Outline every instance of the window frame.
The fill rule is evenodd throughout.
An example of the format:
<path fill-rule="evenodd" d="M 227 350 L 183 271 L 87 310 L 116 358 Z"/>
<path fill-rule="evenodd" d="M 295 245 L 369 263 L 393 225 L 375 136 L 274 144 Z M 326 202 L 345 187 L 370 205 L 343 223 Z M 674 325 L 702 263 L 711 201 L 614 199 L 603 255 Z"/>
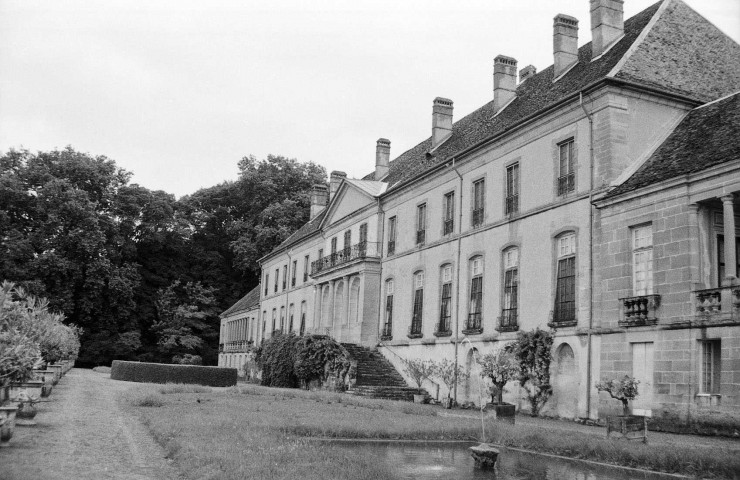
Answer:
<path fill-rule="evenodd" d="M 397 231 L 397 216 L 395 215 L 388 218 L 388 236 L 387 251 L 387 255 L 391 255 L 395 254 L 396 241 Z"/>
<path fill-rule="evenodd" d="M 518 320 L 519 316 L 519 279 L 521 255 L 520 248 L 516 245 L 512 245 L 505 248 L 502 252 L 502 285 L 501 316 L 499 320 L 499 331 L 514 331 L 518 330 L 519 326 Z"/>
<path fill-rule="evenodd" d="M 654 244 L 652 224 L 648 223 L 641 225 L 630 227 L 630 234 L 632 245 L 631 265 L 632 269 L 632 288 L 633 296 L 646 296 L 654 294 L 654 248 Z M 640 233 L 648 230 L 647 235 L 639 236 Z M 638 263 L 638 257 L 646 257 Z M 644 278 L 639 278 L 639 273 L 644 274 Z M 644 282 L 644 286 L 639 284 Z M 643 268 L 638 269 L 639 265 Z"/>
<path fill-rule="evenodd" d="M 557 196 L 562 197 L 575 192 L 576 190 L 576 150 L 575 137 L 571 136 L 563 140 L 556 143 L 556 190 Z M 565 172 L 563 166 L 563 147 L 569 147 L 567 151 L 567 156 L 565 166 Z"/>
<path fill-rule="evenodd" d="M 468 296 L 468 312 L 463 333 L 466 335 L 479 334 L 483 332 L 483 294 L 484 286 L 485 264 L 484 256 L 480 254 L 469 257 L 468 264 L 468 283 L 469 287 Z M 480 262 L 478 267 L 476 262 Z"/>
<path fill-rule="evenodd" d="M 393 311 L 394 289 L 394 278 L 389 278 L 384 282 L 385 294 L 385 309 L 383 326 L 381 336 L 381 340 L 392 340 Z"/>
<path fill-rule="evenodd" d="M 303 283 L 305 283 L 308 281 L 310 262 L 310 255 L 305 255 L 304 258 L 304 266 L 303 279 Z"/>
<path fill-rule="evenodd" d="M 520 210 L 521 174 L 520 164 L 518 160 L 505 165 L 504 184 L 504 216 L 512 216 L 518 214 Z"/>
<path fill-rule="evenodd" d="M 427 218 L 427 205 L 426 201 L 416 205 L 416 240 L 415 244 L 418 246 L 423 246 L 426 242 Z"/>
<path fill-rule="evenodd" d="M 577 231 L 573 230 L 567 230 L 555 236 L 554 293 L 552 325 L 559 326 L 571 326 L 577 324 L 577 307 L 578 303 L 577 292 L 578 287 L 577 282 L 578 267 L 577 258 L 578 254 Z M 563 305 L 572 304 L 572 307 L 567 307 L 563 314 Z M 573 293 L 568 295 L 569 286 Z M 568 275 L 569 269 L 573 273 Z M 561 276 L 561 265 L 563 266 Z M 567 299 L 572 296 L 571 300 Z"/>
<path fill-rule="evenodd" d="M 721 373 L 722 369 L 721 360 L 721 339 L 705 339 L 700 341 L 700 367 L 699 394 L 708 395 L 721 395 Z M 707 372 L 707 365 L 708 363 L 711 371 Z"/>
<path fill-rule="evenodd" d="M 443 213 L 442 223 L 443 227 L 442 232 L 442 236 L 452 235 L 454 233 L 455 201 L 455 190 L 443 194 L 443 202 L 442 215 Z"/>
<path fill-rule="evenodd" d="M 471 227 L 476 228 L 482 226 L 485 222 L 485 210 L 486 212 L 485 204 L 486 198 L 485 185 L 486 187 L 485 176 L 472 181 L 471 186 Z"/>
<path fill-rule="evenodd" d="M 425 275 L 423 270 L 418 270 L 413 274 L 412 289 L 412 319 L 408 334 L 409 338 L 421 338 L 423 335 L 424 288 Z"/>
<path fill-rule="evenodd" d="M 435 336 L 449 336 L 452 334 L 451 327 L 452 313 L 453 309 L 452 294 L 453 280 L 452 267 L 452 263 L 445 263 L 440 268 L 440 303 L 439 318 L 435 330 Z"/>

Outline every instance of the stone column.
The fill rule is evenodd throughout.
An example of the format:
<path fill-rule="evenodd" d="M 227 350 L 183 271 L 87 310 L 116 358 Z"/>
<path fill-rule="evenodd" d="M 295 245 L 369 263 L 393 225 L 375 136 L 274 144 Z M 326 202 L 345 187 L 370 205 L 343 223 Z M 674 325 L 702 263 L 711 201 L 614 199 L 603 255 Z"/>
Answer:
<path fill-rule="evenodd" d="M 724 235 L 725 279 L 724 277 L 723 284 L 731 285 L 735 283 L 737 279 L 736 274 L 736 267 L 737 263 L 736 258 L 734 208 L 733 202 L 735 197 L 732 193 L 721 197 L 723 205 Z"/>
<path fill-rule="evenodd" d="M 688 204 L 688 211 L 689 243 L 689 267 L 691 286 L 692 290 L 698 290 L 704 288 L 700 281 L 700 271 L 701 259 L 700 248 L 699 213 L 699 204 Z"/>

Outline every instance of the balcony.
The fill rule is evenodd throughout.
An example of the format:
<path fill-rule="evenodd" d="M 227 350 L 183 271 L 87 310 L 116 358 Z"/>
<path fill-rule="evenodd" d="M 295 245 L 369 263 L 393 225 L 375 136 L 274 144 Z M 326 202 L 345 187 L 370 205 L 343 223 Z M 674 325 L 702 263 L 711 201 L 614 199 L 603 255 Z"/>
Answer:
<path fill-rule="evenodd" d="M 353 245 L 351 248 L 347 248 L 329 255 L 322 257 L 311 263 L 311 276 L 315 277 L 325 272 L 331 271 L 333 268 L 348 264 L 358 260 L 363 260 L 369 258 L 379 259 L 379 244 L 375 242 L 364 242 Z"/>
<path fill-rule="evenodd" d="M 478 313 L 469 313 L 465 328 L 462 332 L 465 335 L 474 335 L 483 333 L 482 322 L 482 315 L 479 311 Z"/>
<path fill-rule="evenodd" d="M 472 226 L 475 227 L 479 226 L 483 224 L 484 216 L 484 208 L 477 208 L 472 211 Z"/>
<path fill-rule="evenodd" d="M 694 292 L 695 298 L 695 320 L 703 323 L 707 322 L 716 323 L 724 321 L 736 321 L 740 319 L 740 286 L 730 286 L 710 289 L 698 290 Z"/>
<path fill-rule="evenodd" d="M 499 318 L 499 324 L 496 330 L 500 332 L 512 332 L 518 330 L 518 308 L 510 308 L 508 309 L 503 309 L 502 314 Z"/>
<path fill-rule="evenodd" d="M 450 317 L 443 317 L 440 321 L 436 326 L 435 330 L 433 334 L 436 337 L 448 337 L 452 335 L 452 332 L 450 327 L 451 319 Z"/>
<path fill-rule="evenodd" d="M 249 349 L 253 343 L 253 341 L 242 340 L 244 341 L 236 341 L 228 342 L 219 345 L 219 353 L 244 353 L 249 351 Z"/>
<path fill-rule="evenodd" d="M 505 202 L 505 215 L 513 215 L 518 213 L 519 208 L 519 194 L 515 195 L 510 195 L 506 197 Z"/>
<path fill-rule="evenodd" d="M 558 195 L 564 195 L 575 190 L 575 177 L 574 172 L 566 175 L 560 176 L 558 179 Z"/>
<path fill-rule="evenodd" d="M 622 308 L 618 326 L 627 327 L 638 326 L 655 325 L 658 319 L 656 311 L 660 305 L 660 295 L 654 294 L 622 298 L 620 300 Z"/>
<path fill-rule="evenodd" d="M 445 221 L 444 219 L 443 231 L 443 235 L 449 235 L 453 233 L 454 229 L 454 220 L 452 219 L 446 219 Z"/>

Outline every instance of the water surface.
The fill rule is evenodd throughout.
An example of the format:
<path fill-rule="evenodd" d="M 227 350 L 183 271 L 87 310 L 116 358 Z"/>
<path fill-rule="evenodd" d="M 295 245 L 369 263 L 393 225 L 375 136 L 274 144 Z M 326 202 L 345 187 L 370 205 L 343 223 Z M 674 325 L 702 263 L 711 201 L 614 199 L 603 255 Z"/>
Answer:
<path fill-rule="evenodd" d="M 647 473 L 591 464 L 573 460 L 562 459 L 505 449 L 501 453 L 494 471 L 476 469 L 468 448 L 475 443 L 400 442 L 330 441 L 333 448 L 351 451 L 353 455 L 365 455 L 377 457 L 377 461 L 392 467 L 397 479 L 444 479 L 467 480 L 489 479 L 504 480 L 664 480 L 677 478 L 669 475 Z"/>

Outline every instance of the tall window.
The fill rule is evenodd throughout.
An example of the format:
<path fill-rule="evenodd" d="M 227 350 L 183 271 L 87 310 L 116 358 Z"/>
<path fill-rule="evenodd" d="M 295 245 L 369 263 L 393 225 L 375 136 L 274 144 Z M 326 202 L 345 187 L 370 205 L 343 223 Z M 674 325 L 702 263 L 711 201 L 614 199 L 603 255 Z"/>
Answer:
<path fill-rule="evenodd" d="M 412 321 L 410 330 L 410 334 L 421 336 L 422 334 L 423 299 L 424 283 L 424 272 L 418 272 L 414 274 L 414 299 Z"/>
<path fill-rule="evenodd" d="M 294 259 L 292 267 L 291 283 L 291 287 L 295 287 L 296 283 L 297 269 L 297 265 L 298 261 Z"/>
<path fill-rule="evenodd" d="M 454 192 L 451 192 L 444 195 L 443 202 L 443 234 L 446 235 L 452 234 L 454 231 Z"/>
<path fill-rule="evenodd" d="M 345 258 L 349 258 L 351 251 L 351 230 L 348 230 L 344 232 L 344 254 Z"/>
<path fill-rule="evenodd" d="M 272 314 L 272 332 L 275 332 L 276 328 L 277 312 L 278 311 L 274 308 L 273 307 Z"/>
<path fill-rule="evenodd" d="M 294 304 L 290 304 L 289 309 L 289 318 L 288 331 L 289 333 L 293 331 L 294 325 Z"/>
<path fill-rule="evenodd" d="M 284 332 L 285 330 L 285 307 L 281 305 L 280 310 L 280 329 L 279 327 L 280 332 Z"/>
<path fill-rule="evenodd" d="M 517 328 L 518 322 L 518 278 L 519 252 L 517 248 L 512 247 L 504 251 L 504 291 L 503 306 L 501 320 L 501 330 L 513 330 Z"/>
<path fill-rule="evenodd" d="M 359 239 L 360 249 L 364 249 L 367 243 L 367 239 L 368 227 L 367 223 L 364 223 L 360 225 L 359 230 Z"/>
<path fill-rule="evenodd" d="M 274 291 L 275 292 L 279 291 L 278 290 L 279 278 L 279 269 L 278 267 L 275 271 Z"/>
<path fill-rule="evenodd" d="M 388 223 L 388 237 L 387 254 L 391 255 L 395 253 L 396 239 L 396 230 L 397 218 L 398 217 L 394 216 L 389 218 Z"/>
<path fill-rule="evenodd" d="M 417 229 L 416 238 L 416 245 L 425 244 L 426 222 L 426 203 L 417 206 L 416 225 Z"/>
<path fill-rule="evenodd" d="M 303 336 L 305 332 L 306 320 L 306 314 L 307 308 L 306 303 L 304 300 L 301 304 L 301 311 L 300 324 L 299 335 Z"/>
<path fill-rule="evenodd" d="M 559 153 L 559 165 L 558 188 L 558 195 L 562 195 L 575 190 L 575 179 L 573 151 L 574 143 L 573 139 L 570 139 L 558 145 Z"/>
<path fill-rule="evenodd" d="M 485 199 L 485 183 L 484 179 L 479 179 L 473 183 L 473 208 L 471 220 L 472 227 L 475 227 L 483 224 L 485 209 L 484 205 Z"/>
<path fill-rule="evenodd" d="M 718 274 L 718 280 L 717 285 L 721 286 L 725 276 L 725 250 L 724 235 L 717 235 L 717 254 L 718 266 L 717 270 Z M 736 244 L 736 263 L 735 271 L 736 277 L 738 272 L 740 272 L 740 237 L 737 237 Z"/>
<path fill-rule="evenodd" d="M 701 393 L 710 394 L 720 394 L 721 352 L 721 341 L 717 339 L 714 340 L 706 340 L 701 342 L 701 353 L 702 357 L 701 372 Z"/>
<path fill-rule="evenodd" d="M 337 251 L 337 238 L 335 237 L 334 236 L 331 240 L 330 249 L 331 247 L 331 253 L 332 257 L 334 257 Z"/>
<path fill-rule="evenodd" d="M 576 246 L 574 233 L 568 233 L 557 238 L 557 254 L 558 258 L 557 269 L 556 292 L 553 321 L 557 323 L 560 322 L 571 322 L 576 320 L 575 313 L 575 274 L 576 270 L 575 266 Z"/>
<path fill-rule="evenodd" d="M 263 311 L 262 320 L 262 324 L 261 341 L 263 342 L 265 338 L 266 329 L 267 311 Z"/>
<path fill-rule="evenodd" d="M 440 275 L 441 279 L 441 293 L 440 314 L 439 323 L 437 327 L 436 333 L 441 334 L 451 333 L 451 310 L 452 306 L 451 302 L 452 294 L 452 265 L 444 265 L 441 269 Z"/>
<path fill-rule="evenodd" d="M 519 164 L 515 163 L 506 167 L 505 202 L 505 214 L 509 215 L 517 213 L 519 210 Z"/>
<path fill-rule="evenodd" d="M 309 255 L 306 255 L 304 258 L 303 280 L 304 283 L 307 282 L 309 273 Z"/>
<path fill-rule="evenodd" d="M 319 259 L 322 259 L 324 255 L 323 256 L 324 251 L 322 247 L 321 249 L 318 250 L 318 255 Z"/>
<path fill-rule="evenodd" d="M 382 336 L 384 339 L 388 339 L 392 338 L 393 305 L 394 289 L 394 284 L 393 280 L 387 280 L 385 283 L 386 289 L 385 287 L 386 294 L 385 311 L 384 326 L 383 324 Z"/>
<path fill-rule="evenodd" d="M 268 295 L 269 287 L 269 273 L 266 273 L 265 275 L 264 292 L 264 296 L 266 296 Z"/>
<path fill-rule="evenodd" d="M 286 265 L 284 265 L 283 270 L 283 274 L 282 289 L 283 291 L 286 289 L 287 285 L 288 270 L 288 266 Z"/>
<path fill-rule="evenodd" d="M 482 331 L 482 297 L 483 273 L 484 269 L 483 258 L 479 256 L 471 259 L 470 264 L 471 283 L 470 284 L 470 295 L 469 312 L 466 327 L 466 331 L 473 333 L 477 331 Z"/>
<path fill-rule="evenodd" d="M 653 252 L 652 229 L 651 225 L 636 227 L 632 229 L 633 255 L 633 291 L 635 296 L 651 295 L 653 292 Z"/>

